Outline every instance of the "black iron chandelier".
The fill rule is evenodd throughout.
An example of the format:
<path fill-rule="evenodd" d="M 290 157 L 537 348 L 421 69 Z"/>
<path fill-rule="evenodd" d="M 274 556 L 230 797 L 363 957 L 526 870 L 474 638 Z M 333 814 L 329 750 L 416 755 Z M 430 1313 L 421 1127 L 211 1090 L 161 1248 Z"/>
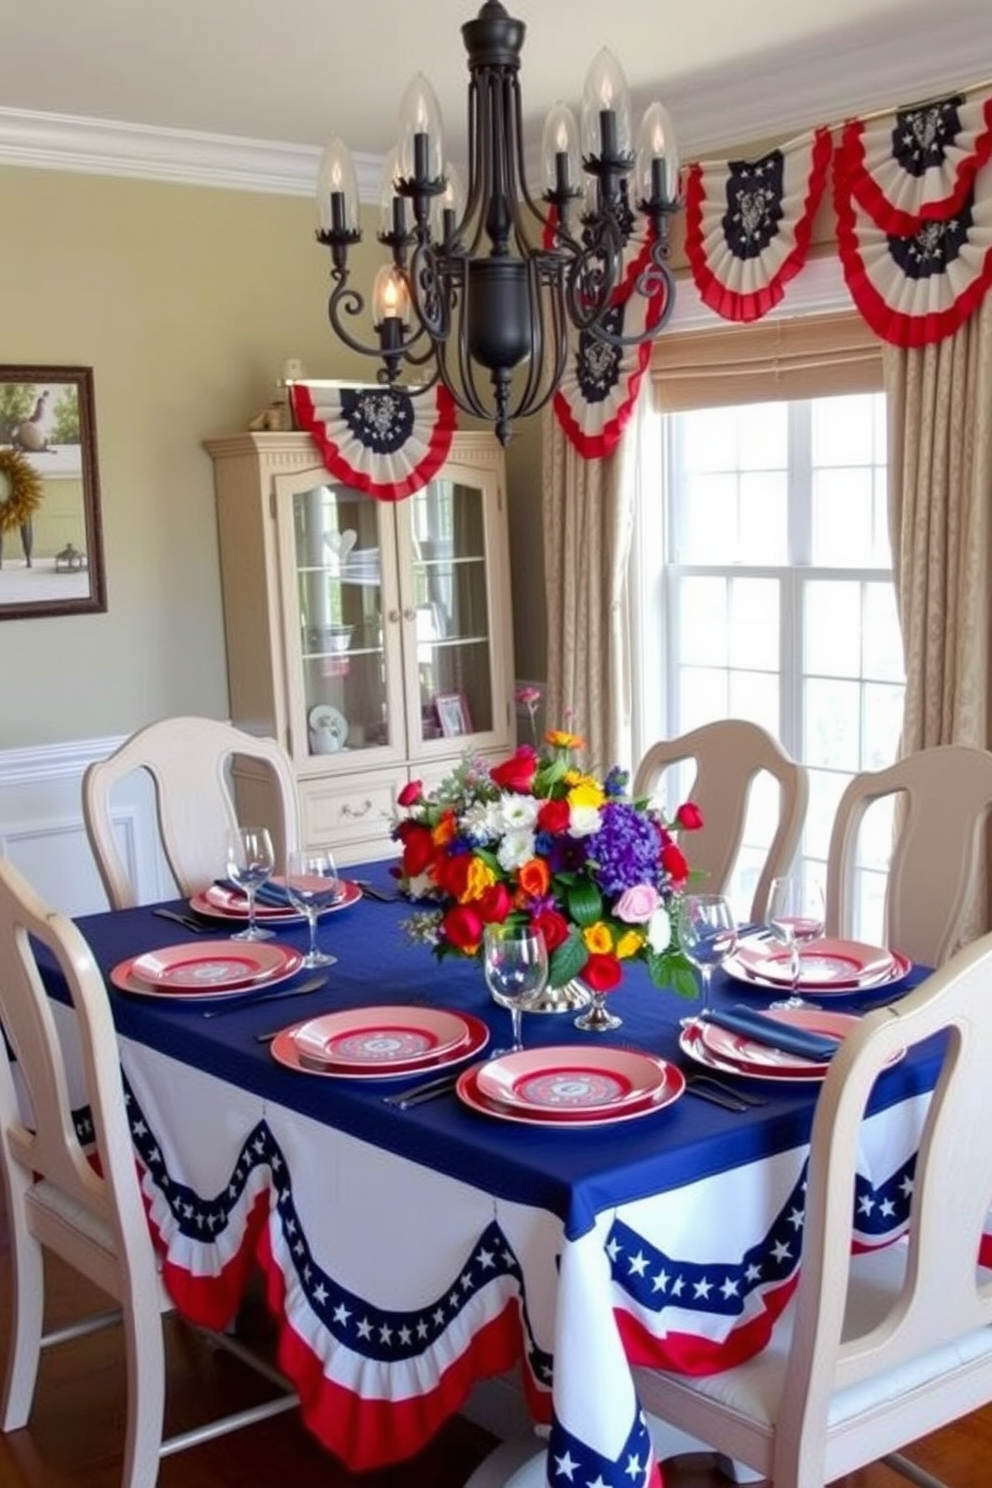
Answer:
<path fill-rule="evenodd" d="M 645 343 L 660 334 L 674 304 L 674 281 L 668 265 L 668 218 L 679 208 L 679 166 L 671 120 L 660 102 L 647 108 L 633 149 L 629 93 L 618 60 L 604 48 L 589 71 L 583 95 L 581 131 L 571 110 L 561 102 L 550 111 L 543 131 L 541 205 L 531 195 L 525 179 L 519 70 L 526 27 L 495 0 L 485 0 L 477 18 L 462 25 L 470 75 L 468 102 L 469 180 L 463 196 L 457 172 L 444 162 L 439 104 L 424 75 L 413 78 L 400 107 L 400 145 L 386 158 L 379 241 L 390 253 L 374 280 L 371 309 L 377 344 L 363 345 L 346 323 L 365 311 L 365 298 L 349 284 L 349 250 L 361 240 L 357 180 L 347 149 L 336 137 L 324 152 L 318 179 L 318 240 L 330 249 L 332 288 L 327 311 L 334 333 L 352 350 L 381 359 L 380 384 L 398 385 L 408 369 L 414 392 L 442 382 L 462 411 L 493 424 L 499 440 L 506 445 L 512 421 L 539 411 L 559 386 L 567 363 L 570 329 L 617 350 Z M 632 294 L 646 298 L 646 313 L 633 333 L 618 330 L 617 301 Z M 632 260 L 630 247 L 641 235 L 644 249 Z"/>

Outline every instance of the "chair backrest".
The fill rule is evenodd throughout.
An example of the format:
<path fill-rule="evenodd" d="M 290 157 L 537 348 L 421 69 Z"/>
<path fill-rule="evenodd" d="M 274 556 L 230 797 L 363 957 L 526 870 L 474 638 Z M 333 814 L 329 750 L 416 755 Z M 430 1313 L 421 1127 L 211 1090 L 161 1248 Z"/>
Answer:
<path fill-rule="evenodd" d="M 854 891 L 859 830 L 870 804 L 888 795 L 898 796 L 895 837 L 888 873 L 885 901 L 885 941 L 917 962 L 937 967 L 957 948 L 992 801 L 992 752 L 965 746 L 946 745 L 917 752 L 880 771 L 857 774 L 844 790 L 835 815 L 828 852 L 826 934 L 850 936 L 854 928 Z"/>
<path fill-rule="evenodd" d="M 992 1078 L 992 934 L 968 945 L 900 1002 L 864 1016 L 834 1057 L 815 1110 L 806 1196 L 802 1263 L 784 1392 L 776 1411 L 776 1482 L 822 1482 L 822 1454 L 831 1395 L 912 1362 L 916 1357 L 992 1326 L 992 1271 L 979 1269 L 979 1251 L 992 1197 L 992 1144 L 984 1140 Z M 849 1281 L 859 1275 L 851 1257 L 851 1221 L 863 1116 L 876 1079 L 893 1058 L 938 1033 L 945 1039 L 942 1070 L 928 1107 L 917 1156 L 910 1207 L 908 1247 L 898 1291 L 864 1293 L 854 1313 L 848 1302 Z M 939 1382 L 941 1392 L 960 1391 L 960 1415 L 992 1396 L 992 1349 L 956 1347 Z M 912 1372 L 902 1376 L 903 1386 L 865 1410 L 859 1425 L 881 1452 L 886 1435 L 885 1418 L 918 1414 L 895 1442 L 909 1441 L 921 1431 Z M 794 1473 L 786 1467 L 808 1454 L 821 1470 Z M 842 1437 L 848 1428 L 842 1415 L 836 1428 Z"/>
<path fill-rule="evenodd" d="M 59 1204 L 45 1203 L 49 1214 L 57 1208 L 63 1218 L 42 1238 L 119 1299 L 138 1287 L 149 1297 L 157 1297 L 157 1268 L 139 1189 L 122 1085 L 117 1038 L 103 978 L 83 935 L 69 919 L 48 908 L 14 866 L 0 856 L 0 1023 L 16 1059 L 21 1090 L 14 1081 L 12 1064 L 0 1048 L 0 1129 L 10 1224 L 35 1229 L 26 1216 L 32 1190 L 40 1179 L 61 1196 Z M 53 1006 L 38 970 L 37 946 L 45 946 L 59 964 L 75 1010 L 75 1034 L 99 1161 L 99 1173 L 88 1159 L 74 1129 L 70 1080 Z M 96 1252 L 87 1215 L 111 1235 L 120 1273 L 107 1272 L 105 1251 L 95 1272 L 92 1260 Z"/>
<path fill-rule="evenodd" d="M 252 818 L 271 828 L 278 863 L 301 842 L 300 815 L 296 781 L 288 755 L 276 741 L 251 735 L 221 721 L 198 717 L 170 717 L 138 730 L 106 759 L 88 766 L 83 779 L 83 814 L 88 838 L 111 908 L 127 908 L 137 903 L 136 893 L 117 841 L 110 798 L 115 784 L 134 772 L 143 769 L 154 782 L 158 825 L 163 850 L 181 895 L 186 897 L 207 887 L 223 870 L 226 832 L 238 824 L 238 812 L 231 786 L 230 773 L 234 760 L 253 761 L 262 767 L 262 781 L 238 782 L 251 788 Z M 265 814 L 255 801 L 269 803 Z"/>
<path fill-rule="evenodd" d="M 808 774 L 765 729 L 745 719 L 715 720 L 677 738 L 656 742 L 645 754 L 635 773 L 633 791 L 639 797 L 653 794 L 662 771 L 685 761 L 695 760 L 695 780 L 687 794 L 700 806 L 704 827 L 693 833 L 686 852 L 692 869 L 706 872 L 706 892 L 725 893 L 743 838 L 749 797 L 756 778 L 765 771 L 779 786 L 779 819 L 761 869 L 750 907 L 751 920 L 764 919 L 772 879 L 790 869 L 802 830 L 808 798 Z"/>

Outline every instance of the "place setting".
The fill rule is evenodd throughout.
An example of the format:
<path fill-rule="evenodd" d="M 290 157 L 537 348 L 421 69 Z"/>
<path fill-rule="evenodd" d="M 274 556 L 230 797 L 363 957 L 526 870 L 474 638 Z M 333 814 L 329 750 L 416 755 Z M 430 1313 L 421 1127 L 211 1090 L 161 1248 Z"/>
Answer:
<path fill-rule="evenodd" d="M 303 968 L 305 959 L 301 951 L 279 943 L 248 943 L 224 939 L 181 944 L 148 951 L 120 962 L 110 970 L 110 981 L 118 990 L 144 997 L 179 1000 L 245 997 L 249 994 L 267 992 L 286 982 Z"/>
<path fill-rule="evenodd" d="M 427 1006 L 389 1004 L 335 1011 L 289 1026 L 266 1038 L 274 1060 L 287 1068 L 313 1075 L 339 1079 L 380 1080 L 450 1069 L 479 1055 L 489 1042 L 489 1030 L 484 1021 L 471 1014 Z"/>

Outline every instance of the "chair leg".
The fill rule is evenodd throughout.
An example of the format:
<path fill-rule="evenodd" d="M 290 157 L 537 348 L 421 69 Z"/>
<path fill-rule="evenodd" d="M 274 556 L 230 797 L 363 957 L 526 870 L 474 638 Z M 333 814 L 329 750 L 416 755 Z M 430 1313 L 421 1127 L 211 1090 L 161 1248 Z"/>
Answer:
<path fill-rule="evenodd" d="M 136 1304 L 133 1298 L 124 1305 L 123 1321 L 127 1371 L 127 1421 L 122 1488 L 154 1488 L 158 1475 L 162 1441 L 165 1401 L 165 1347 L 161 1314 L 156 1305 Z"/>
<path fill-rule="evenodd" d="M 12 1195 L 8 1189 L 8 1222 L 10 1230 L 12 1269 L 12 1312 L 10 1341 L 0 1420 L 0 1427 L 5 1432 L 23 1428 L 29 1418 L 37 1377 L 42 1340 L 44 1308 L 44 1268 L 42 1247 L 27 1228 L 21 1195 Z M 12 1175 L 12 1186 L 20 1183 L 20 1173 Z"/>

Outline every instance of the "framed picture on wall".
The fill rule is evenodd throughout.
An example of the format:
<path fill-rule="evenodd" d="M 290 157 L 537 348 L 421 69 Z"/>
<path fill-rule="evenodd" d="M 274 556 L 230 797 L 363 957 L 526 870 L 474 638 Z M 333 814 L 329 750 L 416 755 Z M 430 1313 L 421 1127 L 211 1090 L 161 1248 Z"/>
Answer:
<path fill-rule="evenodd" d="M 456 737 L 470 733 L 472 728 L 467 702 L 463 694 L 459 693 L 437 694 L 434 701 L 439 723 L 444 737 Z"/>
<path fill-rule="evenodd" d="M 105 611 L 107 607 L 103 554 L 92 368 L 85 367 L 0 365 L 0 620 Z"/>

